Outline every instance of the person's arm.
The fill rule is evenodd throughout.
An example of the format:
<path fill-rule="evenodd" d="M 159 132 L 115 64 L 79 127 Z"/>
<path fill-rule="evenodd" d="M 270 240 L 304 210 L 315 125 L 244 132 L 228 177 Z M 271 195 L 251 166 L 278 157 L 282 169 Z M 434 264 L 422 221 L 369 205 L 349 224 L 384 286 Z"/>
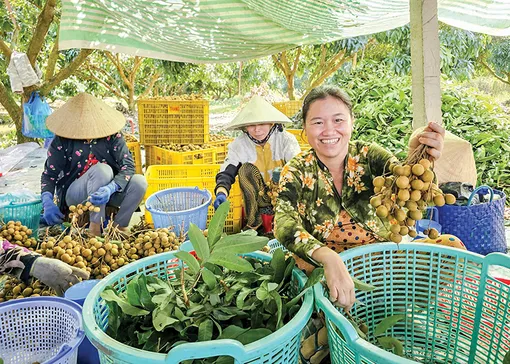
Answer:
<path fill-rule="evenodd" d="M 24 277 L 22 277 L 24 271 L 28 264 L 31 268 L 34 259 L 36 258 L 31 256 L 31 252 L 27 249 L 17 245 L 12 244 L 4 240 L 0 240 L 0 274 L 8 274 L 14 276 L 18 278 L 23 278 L 28 279 L 28 274 Z"/>
<path fill-rule="evenodd" d="M 235 141 L 229 144 L 227 156 L 224 162 L 220 168 L 220 172 L 216 176 L 216 186 L 214 191 L 216 196 L 219 193 L 223 193 L 227 197 L 228 197 L 231 187 L 235 182 L 235 179 L 241 166 L 243 162 L 240 157 L 236 150 L 236 145 Z"/>
<path fill-rule="evenodd" d="M 127 185 L 132 176 L 135 174 L 135 167 L 133 159 L 131 154 L 128 148 L 124 138 L 121 133 L 117 133 L 116 135 L 112 135 L 109 142 L 110 152 L 119 166 L 119 171 L 114 177 L 114 181 L 117 186 L 119 186 L 121 192 Z"/>
<path fill-rule="evenodd" d="M 56 182 L 60 173 L 65 170 L 67 162 L 65 151 L 66 146 L 64 144 L 61 138 L 56 135 L 48 149 L 47 156 L 43 172 L 41 176 L 41 193 L 48 192 L 53 196 L 55 192 Z"/>

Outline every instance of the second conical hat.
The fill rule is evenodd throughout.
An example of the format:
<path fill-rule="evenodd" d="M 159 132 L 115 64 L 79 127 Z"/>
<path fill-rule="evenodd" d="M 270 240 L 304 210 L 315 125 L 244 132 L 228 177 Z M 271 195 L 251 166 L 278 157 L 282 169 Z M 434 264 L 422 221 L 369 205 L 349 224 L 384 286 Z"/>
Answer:
<path fill-rule="evenodd" d="M 227 130 L 233 130 L 252 125 L 271 123 L 287 124 L 292 122 L 288 117 L 265 100 L 260 96 L 254 95 L 248 103 L 225 128 Z"/>
<path fill-rule="evenodd" d="M 49 116 L 46 121 L 47 128 L 59 136 L 71 139 L 95 139 L 105 137 L 116 133 L 124 127 L 126 121 L 123 114 L 112 108 L 102 101 L 91 95 L 86 93 L 80 93 L 66 102 L 63 106 Z"/>

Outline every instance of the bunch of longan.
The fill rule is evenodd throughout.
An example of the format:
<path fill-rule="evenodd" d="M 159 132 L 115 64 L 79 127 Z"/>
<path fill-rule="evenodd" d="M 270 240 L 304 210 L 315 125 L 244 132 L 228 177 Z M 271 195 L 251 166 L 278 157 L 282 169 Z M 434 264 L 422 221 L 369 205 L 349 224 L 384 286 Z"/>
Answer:
<path fill-rule="evenodd" d="M 159 253 L 177 250 L 181 244 L 175 233 L 164 228 L 162 229 L 158 229 L 154 231 L 148 231 L 141 233 L 139 233 L 134 241 L 134 244 L 127 255 L 132 259 L 137 259 L 141 257 L 151 256 Z"/>
<path fill-rule="evenodd" d="M 376 215 L 382 219 L 387 219 L 390 223 L 390 240 L 397 243 L 401 242 L 403 236 L 416 237 L 417 233 L 415 229 L 416 221 L 423 219 L 423 213 L 429 205 L 441 206 L 445 204 L 454 204 L 456 200 L 452 194 L 443 194 L 434 181 L 435 177 L 431 162 L 424 158 L 413 164 L 391 164 L 389 168 L 391 173 L 386 176 L 378 176 L 373 179 L 374 191 L 375 195 L 371 198 L 370 203 L 376 210 Z M 427 231 L 429 238 L 433 239 L 437 238 L 439 234 L 437 230 L 432 228 Z"/>
<path fill-rule="evenodd" d="M 51 296 L 56 296 L 55 291 L 42 283 L 38 280 L 34 279 L 28 285 L 24 283 L 20 280 L 14 277 L 10 277 L 5 283 L 3 287 L 0 291 L 0 303 L 8 301 L 12 299 L 20 299 L 28 297 Z"/>
<path fill-rule="evenodd" d="M 23 225 L 20 221 L 10 221 L 1 227 L 0 232 L 0 236 L 6 240 L 14 244 L 19 245 L 31 249 L 35 249 L 37 246 L 37 240 L 31 236 L 32 234 L 32 230 Z"/>

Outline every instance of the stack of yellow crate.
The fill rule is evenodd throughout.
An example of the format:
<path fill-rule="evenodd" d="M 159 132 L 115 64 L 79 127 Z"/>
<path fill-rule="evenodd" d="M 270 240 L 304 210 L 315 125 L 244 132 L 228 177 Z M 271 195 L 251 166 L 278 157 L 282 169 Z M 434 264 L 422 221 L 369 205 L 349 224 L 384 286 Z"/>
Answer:
<path fill-rule="evenodd" d="M 290 101 L 278 102 L 274 102 L 272 105 L 288 117 L 293 117 L 296 113 L 300 111 L 302 105 L 302 101 L 298 100 L 288 100 Z"/>
<path fill-rule="evenodd" d="M 302 151 L 307 150 L 311 148 L 309 144 L 305 133 L 304 130 L 300 129 L 285 129 L 289 132 L 295 136 L 300 146 Z"/>

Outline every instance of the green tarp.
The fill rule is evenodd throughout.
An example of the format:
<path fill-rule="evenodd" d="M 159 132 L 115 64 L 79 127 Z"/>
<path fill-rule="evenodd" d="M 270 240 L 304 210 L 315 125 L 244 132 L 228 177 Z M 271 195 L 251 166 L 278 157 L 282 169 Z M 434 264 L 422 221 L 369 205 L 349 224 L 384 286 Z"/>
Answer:
<path fill-rule="evenodd" d="M 227 62 L 245 60 L 268 55 L 300 45 L 322 43 L 340 39 L 380 32 L 402 26 L 409 22 L 409 0 L 94 0 L 63 0 L 63 10 L 60 29 L 59 49 L 80 48 L 102 49 L 147 57 L 198 63 L 208 62 Z M 450 25 L 473 31 L 496 35 L 510 35 L 510 0 L 438 0 L 438 20 Z"/>

